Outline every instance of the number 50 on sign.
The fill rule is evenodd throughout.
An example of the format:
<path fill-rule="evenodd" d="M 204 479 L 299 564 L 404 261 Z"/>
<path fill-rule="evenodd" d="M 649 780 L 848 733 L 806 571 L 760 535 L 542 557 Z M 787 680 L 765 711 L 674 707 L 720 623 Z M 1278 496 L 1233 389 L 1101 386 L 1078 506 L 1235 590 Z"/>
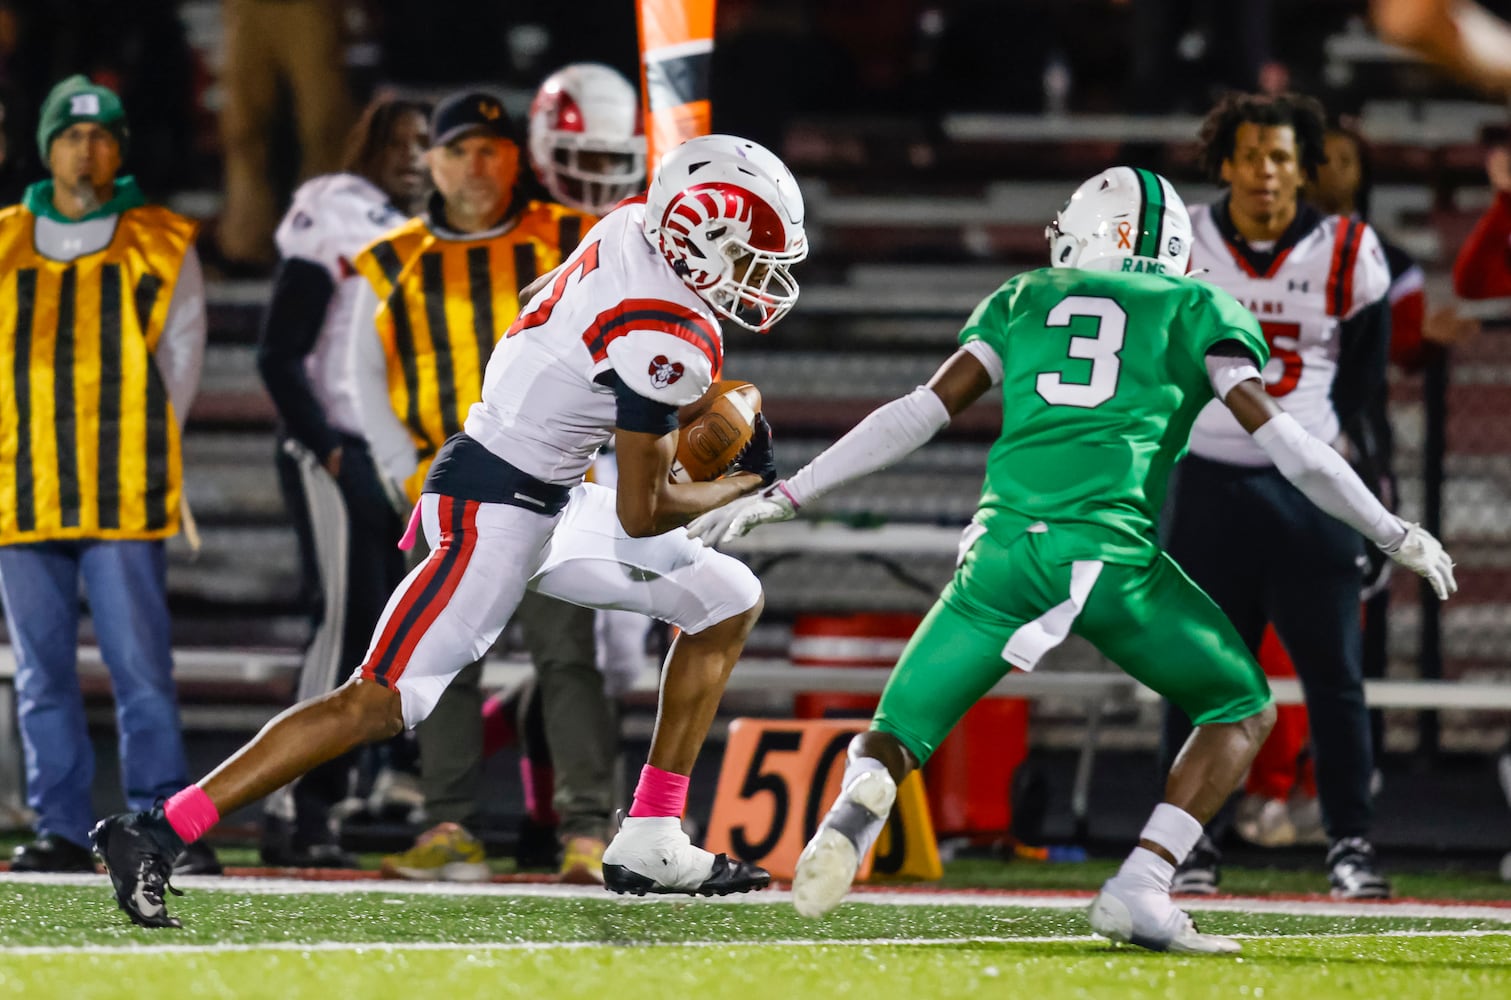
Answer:
<path fill-rule="evenodd" d="M 850 740 L 867 726 L 860 720 L 791 721 L 742 718 L 732 721 L 705 848 L 767 867 L 775 878 L 791 879 L 798 857 L 839 792 Z M 941 878 L 942 870 L 920 775 L 915 772 L 900 785 L 895 808 L 872 854 L 862 862 L 857 878 L 882 877 L 929 879 Z"/>

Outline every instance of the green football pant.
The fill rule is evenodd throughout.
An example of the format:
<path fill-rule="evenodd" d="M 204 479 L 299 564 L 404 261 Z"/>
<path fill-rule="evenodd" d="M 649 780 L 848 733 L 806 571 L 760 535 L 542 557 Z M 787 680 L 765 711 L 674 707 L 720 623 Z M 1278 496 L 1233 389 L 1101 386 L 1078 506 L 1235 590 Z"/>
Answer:
<path fill-rule="evenodd" d="M 906 647 L 884 691 L 871 728 L 895 735 L 922 765 L 968 709 L 1013 668 L 1032 669 L 1040 657 L 1072 632 L 1085 638 L 1132 677 L 1176 704 L 1198 725 L 1238 721 L 1261 712 L 1271 701 L 1267 682 L 1256 661 L 1214 602 L 1163 552 L 1146 567 L 1061 559 L 1057 552 L 1057 531 L 1026 532 L 1007 546 L 985 534 L 973 544 L 953 578 Z"/>

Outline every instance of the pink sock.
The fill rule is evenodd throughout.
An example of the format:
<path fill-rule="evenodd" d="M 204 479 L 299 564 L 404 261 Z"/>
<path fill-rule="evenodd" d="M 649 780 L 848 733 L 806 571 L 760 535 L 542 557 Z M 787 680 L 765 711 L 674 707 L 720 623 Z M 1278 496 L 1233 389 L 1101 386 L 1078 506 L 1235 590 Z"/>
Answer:
<path fill-rule="evenodd" d="M 525 758 L 520 758 L 520 771 L 527 815 L 539 825 L 550 827 L 558 826 L 559 818 L 552 805 L 554 793 L 554 768 L 549 765 L 537 764 Z"/>
<path fill-rule="evenodd" d="M 629 817 L 681 817 L 685 809 L 690 777 L 666 771 L 647 764 L 642 769 L 629 813 Z"/>
<path fill-rule="evenodd" d="M 397 547 L 406 552 L 414 547 L 421 524 L 421 505 L 417 502 L 413 508 L 405 530 Z"/>
<path fill-rule="evenodd" d="M 485 702 L 482 709 L 484 734 L 483 757 L 491 756 L 506 747 L 514 745 L 518 740 L 518 733 L 515 718 L 516 705 L 514 701 L 499 695 L 494 695 Z"/>
<path fill-rule="evenodd" d="M 185 788 L 167 800 L 164 807 L 165 819 L 186 844 L 194 842 L 219 821 L 220 816 L 215 806 L 203 789 L 194 784 Z"/>

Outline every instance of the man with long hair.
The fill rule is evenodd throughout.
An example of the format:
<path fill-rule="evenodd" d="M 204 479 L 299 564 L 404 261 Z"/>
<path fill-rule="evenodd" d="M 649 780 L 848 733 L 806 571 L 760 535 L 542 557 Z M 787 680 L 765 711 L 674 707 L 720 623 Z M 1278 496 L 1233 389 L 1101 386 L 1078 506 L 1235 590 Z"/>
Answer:
<path fill-rule="evenodd" d="M 368 106 L 349 136 L 342 171 L 312 179 L 299 188 L 274 237 L 281 256 L 261 334 L 257 363 L 279 416 L 276 459 L 281 489 L 298 533 L 305 579 L 320 587 L 319 612 L 301 672 L 298 693 L 302 699 L 331 691 L 365 650 L 365 644 L 391 590 L 404 577 L 404 560 L 396 545 L 404 524 L 387 496 L 364 437 L 349 366 L 352 308 L 363 282 L 351 264 L 364 247 L 414 214 L 428 185 L 423 156 L 428 144 L 427 105 L 383 97 Z M 352 867 L 354 860 L 338 851 L 326 817 L 329 807 L 345 795 L 350 762 L 344 757 L 323 765 L 269 799 L 262 860 L 272 865 Z"/>

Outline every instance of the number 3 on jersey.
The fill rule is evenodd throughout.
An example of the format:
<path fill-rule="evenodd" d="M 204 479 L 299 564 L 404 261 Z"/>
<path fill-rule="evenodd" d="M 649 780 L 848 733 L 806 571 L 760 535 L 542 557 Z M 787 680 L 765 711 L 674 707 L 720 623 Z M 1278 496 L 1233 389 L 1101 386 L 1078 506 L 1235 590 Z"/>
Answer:
<path fill-rule="evenodd" d="M 1050 311 L 1046 320 L 1046 327 L 1068 327 L 1077 316 L 1097 320 L 1096 333 L 1091 336 L 1072 335 L 1069 339 L 1068 358 L 1092 361 L 1090 376 L 1086 382 L 1066 381 L 1062 372 L 1042 372 L 1037 376 L 1036 391 L 1049 405 L 1094 408 L 1111 399 L 1117 391 L 1121 362 L 1118 354 L 1124 346 L 1127 321 L 1127 313 L 1113 299 L 1090 296 L 1068 296 Z"/>

